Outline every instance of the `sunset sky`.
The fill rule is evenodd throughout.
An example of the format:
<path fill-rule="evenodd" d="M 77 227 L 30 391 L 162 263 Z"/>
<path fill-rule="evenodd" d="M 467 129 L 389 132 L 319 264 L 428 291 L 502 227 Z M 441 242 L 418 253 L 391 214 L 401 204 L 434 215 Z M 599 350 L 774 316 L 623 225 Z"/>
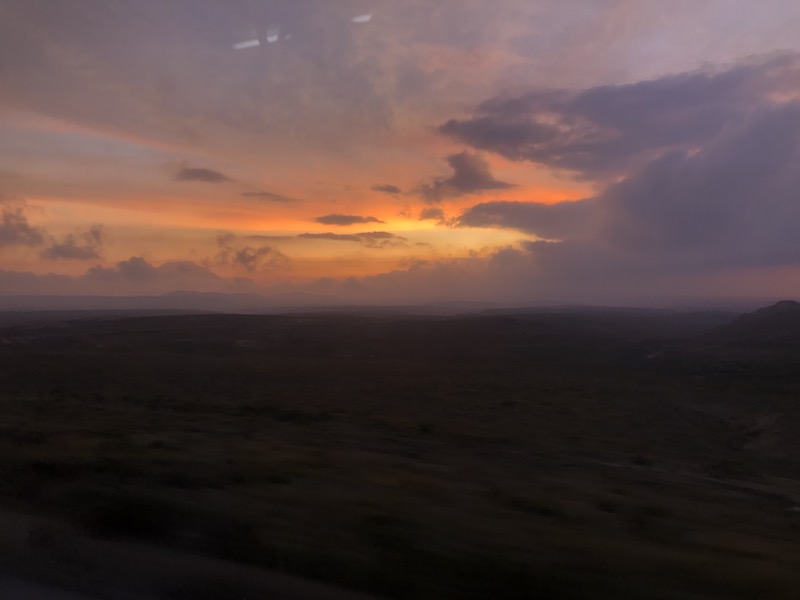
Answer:
<path fill-rule="evenodd" d="M 157 294 L 177 290 L 320 294 L 353 302 L 421 302 L 463 300 L 486 302 L 666 303 L 695 298 L 800 296 L 800 2 L 790 0 L 265 0 L 0 0 L 0 294 Z"/>

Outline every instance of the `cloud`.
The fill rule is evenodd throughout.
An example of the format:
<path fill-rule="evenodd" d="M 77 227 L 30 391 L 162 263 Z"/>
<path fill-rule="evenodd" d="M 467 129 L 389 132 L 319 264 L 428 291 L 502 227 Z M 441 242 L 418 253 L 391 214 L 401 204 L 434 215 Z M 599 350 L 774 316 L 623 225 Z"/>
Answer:
<path fill-rule="evenodd" d="M 319 223 L 329 225 L 345 226 L 355 224 L 378 223 L 385 223 L 375 217 L 369 216 L 366 217 L 362 216 L 339 214 L 329 214 L 313 219 Z"/>
<path fill-rule="evenodd" d="M 379 248 L 394 247 L 404 245 L 407 240 L 403 237 L 389 232 L 377 231 L 372 232 L 365 232 L 354 234 L 339 234 L 330 232 L 322 233 L 306 233 L 300 234 L 296 237 L 304 239 L 350 242 L 359 243 L 370 248 Z"/>
<path fill-rule="evenodd" d="M 406 239 L 390 232 L 380 231 L 375 231 L 371 232 L 366 232 L 355 234 L 363 238 L 372 239 Z"/>
<path fill-rule="evenodd" d="M 221 234 L 217 239 L 219 250 L 212 264 L 223 266 L 229 266 L 251 272 L 284 268 L 289 264 L 289 259 L 277 249 L 267 245 L 253 246 L 247 245 L 243 246 L 238 243 L 236 236 L 229 234 Z"/>
<path fill-rule="evenodd" d="M 606 218 L 602 235 L 610 244 L 634 253 L 697 266 L 716 264 L 734 265 L 800 263 L 800 246 L 796 232 L 800 229 L 800 205 L 797 200 L 800 178 L 796 166 L 800 160 L 800 100 L 761 108 L 708 141 L 699 152 L 674 151 L 657 158 L 625 180 L 607 187 L 597 199 Z"/>
<path fill-rule="evenodd" d="M 65 259 L 86 260 L 100 258 L 103 241 L 103 234 L 101 226 L 97 225 L 92 227 L 86 232 L 79 234 L 68 234 L 62 242 L 58 243 L 54 243 L 40 253 L 43 258 L 54 259 Z"/>
<path fill-rule="evenodd" d="M 468 298 L 472 300 L 485 300 L 491 298 L 497 291 L 497 280 L 492 273 L 498 269 L 490 268 L 487 260 L 475 257 L 468 257 L 432 261 L 416 259 L 409 260 L 404 268 L 386 273 L 358 278 L 349 278 L 345 280 L 335 280 L 325 279 L 314 282 L 308 286 L 309 291 L 320 293 L 333 293 L 349 301 L 395 303 L 402 302 L 423 303 Z"/>
<path fill-rule="evenodd" d="M 89 269 L 86 274 L 86 279 L 103 280 L 105 281 L 123 279 L 121 280 L 139 282 L 153 280 L 158 277 L 158 269 L 150 264 L 143 257 L 133 257 L 119 262 L 112 268 L 108 268 L 100 266 L 96 266 Z"/>
<path fill-rule="evenodd" d="M 561 208 L 482 206 L 462 216 L 464 225 L 510 227 L 563 242 L 504 251 L 496 264 L 521 264 L 520 279 L 565 286 L 568 279 L 580 282 L 590 265 L 599 278 L 610 273 L 653 273 L 678 265 L 739 264 L 743 261 L 791 260 L 791 245 L 781 228 L 795 225 L 785 191 L 790 172 L 748 188 L 759 197 L 745 204 L 734 189 L 729 204 L 708 194 L 728 193 L 721 182 L 734 167 L 749 185 L 750 157 L 733 167 L 710 142 L 747 126 L 756 113 L 790 101 L 791 69 L 775 66 L 771 75 L 756 65 L 741 65 L 730 93 L 716 93 L 708 82 L 725 73 L 693 73 L 667 78 L 622 86 L 588 87 L 596 82 L 635 81 L 636 73 L 656 74 L 753 51 L 756 37 L 762 49 L 796 45 L 796 38 L 775 38 L 765 32 L 791 30 L 786 7 L 760 11 L 756 20 L 725 18 L 720 28 L 717 1 L 687 10 L 641 9 L 638 3 L 618 2 L 608 10 L 555 2 L 465 2 L 463 26 L 454 27 L 451 5 L 410 0 L 412 5 L 387 2 L 369 27 L 353 27 L 348 19 L 359 11 L 328 2 L 249 3 L 244 12 L 205 3 L 203 10 L 163 10 L 134 3 L 115 4 L 115 10 L 97 10 L 92 3 L 37 8 L 36 2 L 10 2 L 1 37 L 5 107 L 45 116 L 79 131 L 62 139 L 68 153 L 79 146 L 98 153 L 120 152 L 120 165 L 99 172 L 87 161 L 86 182 L 120 181 L 120 173 L 141 174 L 139 166 L 194 156 L 191 165 L 221 168 L 234 163 L 253 182 L 265 165 L 302 178 L 311 164 L 321 183 L 308 183 L 309 189 L 329 190 L 327 173 L 352 173 L 355 153 L 329 152 L 347 138 L 353 148 L 370 148 L 376 155 L 357 159 L 366 170 L 379 171 L 381 161 L 397 161 L 417 151 L 419 125 L 450 123 L 446 134 L 468 148 L 566 171 L 597 183 L 592 230 L 582 233 L 561 216 Z M 243 28 L 264 29 L 279 21 L 282 35 L 291 31 L 292 40 L 251 53 L 231 51 Z M 45 192 L 24 191 L 36 197 L 77 195 L 71 180 L 68 187 L 52 175 L 18 185 L 50 186 Z M 553 85 L 586 85 L 578 91 L 519 90 L 531 82 L 551 84 L 556 71 L 564 72 Z M 238 239 L 237 245 L 279 247 L 279 242 Z M 344 203 L 318 212 L 360 212 Z M 254 62 L 269 70 L 270 77 L 253 77 Z M 525 38 L 526 53 L 508 43 L 518 36 Z M 672 23 L 671 35 L 662 37 L 663 15 Z M 493 193 L 471 198 L 471 204 L 497 199 Z M 669 178 L 695 173 L 682 187 Z M 127 189 L 118 198 L 137 197 L 139 190 Z M 466 112 L 445 113 L 453 107 L 477 107 Z M 496 95 L 506 81 L 514 93 Z M 531 294 L 539 294 L 543 285 L 531 283 Z M 189 194 L 204 185 L 185 183 Z M 699 161 L 716 155 L 718 165 Z M 766 254 L 761 239 L 775 246 Z M 738 248 L 727 236 L 740 235 Z M 445 164 L 437 175 L 451 176 Z M 747 9 L 725 8 L 741 16 Z M 350 232 L 327 225 L 318 229 Z M 629 11 L 639 16 L 623 22 Z M 667 125 L 656 122 L 662 111 Z"/>
<path fill-rule="evenodd" d="M 441 222 L 445 220 L 445 215 L 443 209 L 436 207 L 429 207 L 422 210 L 419 217 L 419 220 L 435 220 Z"/>
<path fill-rule="evenodd" d="M 439 127 L 440 132 L 478 149 L 498 154 L 512 160 L 525 160 L 560 169 L 572 171 L 582 178 L 608 181 L 628 174 L 632 166 L 641 166 L 670 151 L 687 151 L 702 145 L 740 120 L 748 118 L 753 112 L 770 106 L 773 97 L 789 90 L 795 94 L 800 75 L 800 63 L 795 55 L 786 55 L 763 62 L 748 62 L 720 72 L 706 71 L 676 75 L 625 85 L 595 87 L 580 91 L 534 91 L 514 97 L 498 96 L 479 105 L 472 117 L 465 119 L 450 119 Z"/>
<path fill-rule="evenodd" d="M 39 253 L 40 257 L 53 260 L 64 259 L 86 260 L 99 258 L 103 242 L 103 236 L 102 227 L 98 225 L 93 226 L 85 232 L 76 234 L 68 234 L 61 242 L 57 242 L 42 228 L 33 226 L 29 223 L 26 211 L 28 207 L 24 201 L 12 200 L 0 196 L 0 204 L 3 208 L 0 224 L 0 247 L 17 245 L 26 246 L 43 246 L 46 242 L 50 244 Z"/>
<path fill-rule="evenodd" d="M 220 172 L 211 169 L 203 168 L 181 167 L 175 175 L 175 180 L 182 181 L 196 182 L 213 183 L 223 183 L 233 181 L 229 177 Z"/>
<path fill-rule="evenodd" d="M 141 257 L 131 257 L 110 267 L 94 266 L 78 277 L 51 273 L 41 274 L 26 272 L 0 270 L 0 289 L 14 290 L 15 294 L 68 295 L 158 295 L 176 291 L 219 292 L 239 293 L 260 291 L 255 283 L 245 278 L 230 279 L 219 277 L 208 269 L 191 261 L 172 261 L 156 266 Z"/>
<path fill-rule="evenodd" d="M 242 196 L 268 202 L 281 203 L 294 203 L 298 201 L 293 198 L 270 192 L 264 191 L 259 191 L 257 192 L 245 192 L 241 194 Z"/>
<path fill-rule="evenodd" d="M 389 184 L 376 184 L 371 187 L 372 190 L 389 194 L 399 194 L 403 191 L 399 187 Z"/>
<path fill-rule="evenodd" d="M 3 202 L 2 221 L 0 221 L 0 247 L 5 246 L 21 245 L 28 246 L 37 246 L 44 244 L 44 230 L 30 225 L 25 210 L 25 206 L 17 203 Z"/>
<path fill-rule="evenodd" d="M 248 234 L 250 235 L 239 236 L 238 235 L 239 239 L 264 242 L 262 241 L 277 242 L 283 242 L 291 240 L 295 236 L 289 235 L 272 235 L 252 234 Z"/>
<path fill-rule="evenodd" d="M 194 291 L 235 291 L 252 290 L 255 286 L 250 280 L 231 280 L 220 277 L 206 267 L 190 261 L 168 261 L 156 267 L 144 258 L 135 256 L 117 263 L 113 267 L 93 266 L 83 276 L 66 279 L 62 277 L 48 293 L 113 294 L 161 294 L 177 290 Z M 27 285 L 34 288 L 35 280 Z"/>
<path fill-rule="evenodd" d="M 468 209 L 457 219 L 456 224 L 463 227 L 490 227 L 511 228 L 546 238 L 574 238 L 583 235 L 597 225 L 597 202 L 593 200 L 581 200 L 549 204 L 530 202 L 518 202 L 500 201 L 477 204 Z"/>
<path fill-rule="evenodd" d="M 317 240 L 344 241 L 349 242 L 360 242 L 361 238 L 357 235 L 353 234 L 338 234 L 330 232 L 324 233 L 303 233 L 296 236 L 299 238 Z"/>
<path fill-rule="evenodd" d="M 202 10 L 186 3 L 169 11 L 160 6 L 127 5 L 111 12 L 88 4 L 74 9 L 58 6 L 45 10 L 16 1 L 3 3 L 4 18 L 0 24 L 0 64 L 9 92 L 4 95 L 4 104 L 82 124 L 206 155 L 254 157 L 259 161 L 285 157 L 290 144 L 313 151 L 321 142 L 336 144 L 348 133 L 370 139 L 377 132 L 390 132 L 394 115 L 395 71 L 383 68 L 386 60 L 408 62 L 395 54 L 397 31 L 388 37 L 353 26 L 349 8 L 322 0 L 258 3 L 239 12 L 205 1 Z M 249 63 L 252 53 L 232 51 L 233 44 L 260 37 L 263 47 L 252 50 L 257 57 L 269 54 L 270 77 L 254 77 Z M 37 33 L 48 37 L 45 44 L 34 41 Z M 448 31 L 442 15 L 437 29 Z M 42 74 L 40 78 L 30 78 L 31 68 Z M 278 35 L 278 44 L 265 43 Z M 151 52 L 164 59 L 153 62 Z M 31 60 L 13 60 L 17 54 Z M 208 89 L 213 79 L 216 91 Z"/>
<path fill-rule="evenodd" d="M 488 163 L 479 155 L 465 151 L 460 153 L 451 155 L 446 159 L 453 171 L 452 176 L 447 178 L 436 178 L 433 183 L 422 186 L 419 191 L 426 201 L 431 203 L 438 202 L 448 197 L 452 197 L 483 192 L 489 190 L 507 189 L 515 186 L 514 185 L 497 180 L 491 174 Z"/>
<path fill-rule="evenodd" d="M 453 224 L 452 220 L 447 218 L 442 208 L 430 206 L 422 210 L 419 216 L 419 220 L 431 220 L 435 221 L 440 225 L 445 225 L 449 226 Z"/>
<path fill-rule="evenodd" d="M 800 59 L 783 59 L 735 67 L 715 75 L 699 74 L 671 76 L 644 83 L 575 93 L 570 101 L 585 107 L 583 115 L 604 115 L 604 123 L 625 123 L 623 106 L 629 108 L 631 120 L 641 128 L 625 125 L 624 143 L 601 140 L 583 145 L 579 161 L 582 175 L 625 173 L 600 187 L 595 198 L 547 205 L 534 202 L 487 202 L 468 208 L 457 220 L 461 227 L 508 227 L 552 240 L 529 243 L 515 250 L 517 279 L 527 282 L 531 297 L 600 299 L 641 298 L 642 293 L 664 294 L 691 287 L 715 293 L 710 282 L 723 273 L 742 273 L 749 270 L 800 267 L 800 202 L 796 191 L 800 188 L 800 79 L 797 72 Z M 577 146 L 564 139 L 558 145 L 569 164 L 578 165 Z M 528 114 L 531 102 L 527 96 L 519 106 L 503 104 L 505 114 Z M 545 146 L 524 158 L 556 157 L 555 145 L 545 152 Z M 670 133 L 655 121 L 660 111 L 674 132 Z"/>

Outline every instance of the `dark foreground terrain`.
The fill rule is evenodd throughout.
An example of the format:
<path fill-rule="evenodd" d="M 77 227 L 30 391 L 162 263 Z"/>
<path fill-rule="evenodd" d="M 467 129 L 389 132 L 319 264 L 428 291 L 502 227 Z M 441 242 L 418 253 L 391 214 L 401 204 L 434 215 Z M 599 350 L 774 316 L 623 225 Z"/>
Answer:
<path fill-rule="evenodd" d="M 118 598 L 253 598 L 265 569 L 332 585 L 296 589 L 292 579 L 282 580 L 286 597 L 350 597 L 337 588 L 395 598 L 695 598 L 798 598 L 800 574 L 800 307 L 786 302 L 751 315 L 641 311 L 560 311 L 445 317 L 373 315 L 195 315 L 140 316 L 67 313 L 54 319 L 8 312 L 0 320 L 0 500 L 0 568 L 12 583 L 31 578 L 90 595 Z"/>

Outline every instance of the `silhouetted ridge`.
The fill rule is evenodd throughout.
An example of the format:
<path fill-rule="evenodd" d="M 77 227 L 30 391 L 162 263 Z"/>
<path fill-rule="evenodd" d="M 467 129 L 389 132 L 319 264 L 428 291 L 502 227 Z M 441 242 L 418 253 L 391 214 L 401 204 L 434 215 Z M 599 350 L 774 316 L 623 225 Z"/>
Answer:
<path fill-rule="evenodd" d="M 714 339 L 730 343 L 765 343 L 800 344 L 800 303 L 792 300 L 783 300 L 773 305 L 742 315 L 729 324 L 714 329 L 711 334 Z"/>

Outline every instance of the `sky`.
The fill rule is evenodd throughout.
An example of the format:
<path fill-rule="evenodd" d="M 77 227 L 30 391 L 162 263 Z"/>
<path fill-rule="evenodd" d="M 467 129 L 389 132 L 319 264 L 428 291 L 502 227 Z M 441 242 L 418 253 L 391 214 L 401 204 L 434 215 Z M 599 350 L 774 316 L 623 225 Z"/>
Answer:
<path fill-rule="evenodd" d="M 800 4 L 794 0 L 437 0 L 0 0 L 0 294 L 158 295 L 176 290 L 303 294 L 356 303 L 490 302 L 494 303 L 665 304 L 716 298 L 797 297 L 800 291 Z"/>

